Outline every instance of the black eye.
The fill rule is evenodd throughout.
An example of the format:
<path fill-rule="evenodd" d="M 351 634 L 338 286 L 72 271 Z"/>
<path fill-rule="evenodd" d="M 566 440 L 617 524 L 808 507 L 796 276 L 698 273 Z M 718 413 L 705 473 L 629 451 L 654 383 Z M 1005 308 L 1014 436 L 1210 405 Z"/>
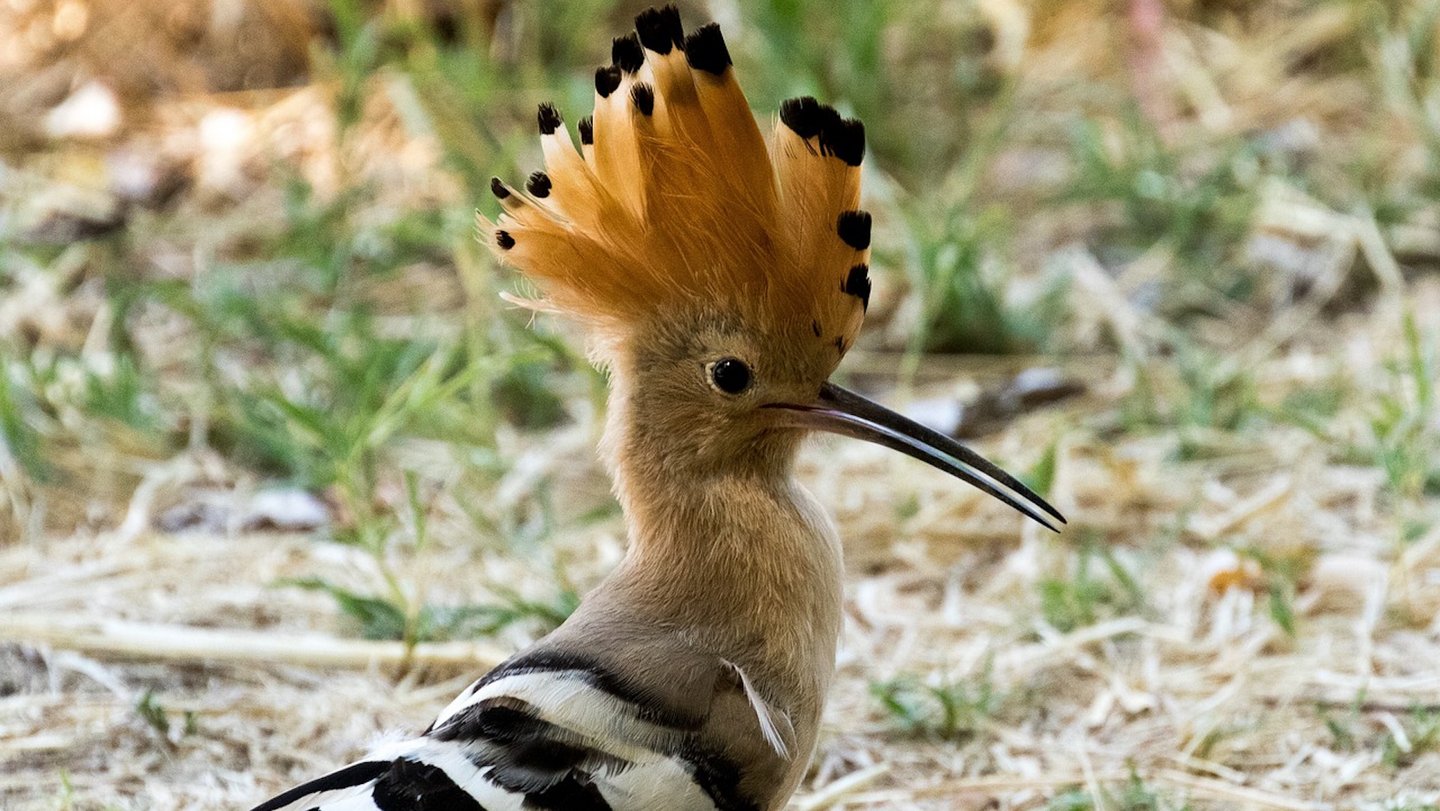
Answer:
<path fill-rule="evenodd" d="M 750 368 L 742 361 L 735 358 L 724 358 L 713 363 L 710 368 L 710 377 L 714 386 L 722 392 L 733 395 L 737 395 L 745 391 L 751 385 L 752 377 Z"/>

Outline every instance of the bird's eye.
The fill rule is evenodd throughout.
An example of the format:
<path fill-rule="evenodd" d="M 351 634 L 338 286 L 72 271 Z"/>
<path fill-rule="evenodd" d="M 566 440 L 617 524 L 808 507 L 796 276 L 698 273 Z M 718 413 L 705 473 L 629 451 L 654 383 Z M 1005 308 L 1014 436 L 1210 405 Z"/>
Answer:
<path fill-rule="evenodd" d="M 723 358 L 711 364 L 709 368 L 710 381 L 715 388 L 724 393 L 732 395 L 740 394 L 750 387 L 752 380 L 751 370 L 747 364 L 735 358 Z"/>

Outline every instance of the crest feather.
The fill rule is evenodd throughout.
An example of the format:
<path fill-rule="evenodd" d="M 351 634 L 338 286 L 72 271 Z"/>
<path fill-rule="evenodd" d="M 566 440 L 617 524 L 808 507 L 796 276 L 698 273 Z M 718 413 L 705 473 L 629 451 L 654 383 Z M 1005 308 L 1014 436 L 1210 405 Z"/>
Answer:
<path fill-rule="evenodd" d="M 558 111 L 547 103 L 538 115 L 546 171 L 532 175 L 525 194 L 496 179 L 493 188 L 503 208 L 496 222 L 480 219 L 482 235 L 501 262 L 518 270 L 537 285 L 543 299 L 528 304 L 563 313 L 608 330 L 620 330 L 670 310 L 698 304 L 731 309 L 762 329 L 819 340 L 842 351 L 852 345 L 868 301 L 869 215 L 858 210 L 864 133 L 862 125 L 809 97 L 785 102 L 769 148 L 750 110 L 719 27 L 711 22 L 686 37 L 674 6 L 643 12 L 636 20 L 637 32 L 613 40 L 611 65 L 597 70 L 594 115 L 581 121 L 581 150 L 577 150 Z"/>

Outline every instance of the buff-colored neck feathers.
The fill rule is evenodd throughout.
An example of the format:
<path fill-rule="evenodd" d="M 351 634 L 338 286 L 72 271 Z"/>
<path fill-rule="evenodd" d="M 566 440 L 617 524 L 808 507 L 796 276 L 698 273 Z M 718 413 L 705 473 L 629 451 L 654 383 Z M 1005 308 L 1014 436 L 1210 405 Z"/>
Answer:
<path fill-rule="evenodd" d="M 611 65 L 596 70 L 594 115 L 579 122 L 581 149 L 577 151 L 554 105 L 540 105 L 538 119 L 546 170 L 531 175 L 522 192 L 494 179 L 491 187 L 503 207 L 497 223 L 480 219 L 483 234 L 502 262 L 518 269 L 538 286 L 543 298 L 525 305 L 564 313 L 603 328 L 622 330 L 659 314 L 697 305 L 724 308 L 763 330 L 825 341 L 842 354 L 853 342 L 868 303 L 870 216 L 858 209 L 864 138 L 862 125 L 809 98 L 786 101 L 768 148 L 735 76 L 721 31 L 713 22 L 686 36 L 674 6 L 642 12 L 633 33 L 613 40 Z"/>

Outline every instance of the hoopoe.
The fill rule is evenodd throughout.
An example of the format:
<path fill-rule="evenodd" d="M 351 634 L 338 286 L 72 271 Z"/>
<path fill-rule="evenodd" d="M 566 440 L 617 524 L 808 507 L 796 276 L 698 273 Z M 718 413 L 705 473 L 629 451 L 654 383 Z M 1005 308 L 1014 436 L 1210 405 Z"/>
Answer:
<path fill-rule="evenodd" d="M 502 264 L 515 268 L 538 290 L 523 306 L 563 314 L 584 324 L 613 385 L 602 447 L 626 518 L 630 546 L 623 560 L 560 628 L 474 682 L 417 737 L 380 748 L 361 760 L 264 803 L 254 811 L 600 809 L 660 811 L 778 809 L 789 799 L 806 770 L 833 670 L 841 620 L 842 566 L 839 539 L 828 517 L 791 475 L 797 448 L 808 432 L 821 429 L 882 444 L 965 480 L 1051 529 L 1064 517 L 1014 478 L 953 440 L 827 381 L 857 336 L 868 302 L 871 216 L 858 208 L 864 127 L 809 97 L 786 101 L 768 146 L 737 83 L 722 32 L 712 23 L 685 36 L 674 6 L 639 14 L 635 31 L 612 42 L 613 64 L 596 70 L 594 115 L 579 122 L 578 152 L 554 105 L 540 105 L 538 120 L 545 167 L 518 189 L 493 180 L 502 211 L 496 223 L 480 218 L 480 231 Z"/>

